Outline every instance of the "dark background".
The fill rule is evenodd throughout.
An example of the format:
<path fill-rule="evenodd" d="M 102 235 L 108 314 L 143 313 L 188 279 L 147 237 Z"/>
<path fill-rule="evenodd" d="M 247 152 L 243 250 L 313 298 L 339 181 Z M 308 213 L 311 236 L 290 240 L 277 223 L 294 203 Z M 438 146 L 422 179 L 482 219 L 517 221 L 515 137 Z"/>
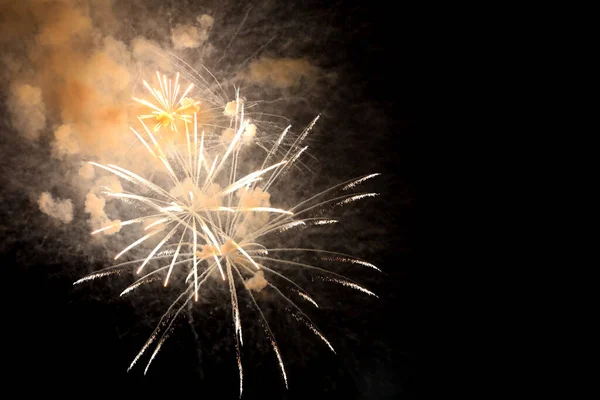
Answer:
<path fill-rule="evenodd" d="M 416 231 L 415 186 L 417 61 L 415 57 L 418 40 L 413 11 L 401 3 L 389 9 L 373 4 L 305 2 L 294 10 L 302 16 L 329 23 L 318 31 L 315 47 L 294 48 L 315 60 L 321 68 L 338 71 L 336 86 L 329 94 L 320 93 L 312 105 L 322 116 L 314 154 L 323 164 L 321 173 L 333 181 L 379 171 L 383 175 L 368 186 L 382 195 L 358 206 L 351 217 L 360 221 L 329 240 L 351 240 L 360 243 L 357 254 L 382 268 L 383 274 L 364 272 L 352 276 L 379 295 L 379 299 L 369 298 L 353 290 L 322 286 L 321 309 L 308 312 L 336 349 L 337 355 L 332 355 L 324 344 L 308 330 L 276 313 L 274 327 L 287 370 L 290 387 L 286 392 L 273 353 L 258 330 L 245 329 L 244 366 L 245 377 L 243 398 L 280 399 L 322 398 L 371 399 L 415 399 L 416 349 Z M 81 277 L 77 267 L 86 262 L 85 271 L 110 265 L 103 255 L 75 249 L 69 254 L 53 253 L 52 249 L 64 247 L 60 230 L 34 233 L 19 241 L 19 230 L 35 221 L 15 225 L 11 219 L 37 215 L 37 205 L 6 194 L 19 188 L 3 185 L 2 241 L 9 243 L 1 255 L 2 354 L 4 391 L 14 387 L 21 396 L 30 393 L 74 397 L 94 395 L 162 397 L 162 392 L 205 398 L 237 398 L 238 379 L 228 311 L 219 308 L 194 313 L 194 330 L 184 317 L 146 375 L 142 375 L 147 355 L 129 374 L 125 371 L 151 332 L 160 315 L 159 300 L 117 297 L 128 281 L 113 279 L 114 287 L 100 281 L 90 286 L 73 288 L 72 282 Z M 298 25 L 281 22 L 277 30 L 292 38 Z M 9 172 L 3 163 L 3 178 Z M 8 151 L 3 142 L 2 155 Z"/>

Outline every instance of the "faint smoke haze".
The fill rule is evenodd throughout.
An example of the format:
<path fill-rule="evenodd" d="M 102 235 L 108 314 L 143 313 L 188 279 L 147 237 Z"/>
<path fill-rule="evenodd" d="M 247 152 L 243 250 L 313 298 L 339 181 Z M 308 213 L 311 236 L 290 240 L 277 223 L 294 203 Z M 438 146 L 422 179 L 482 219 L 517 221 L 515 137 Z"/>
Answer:
<path fill-rule="evenodd" d="M 21 154 L 19 158 L 38 157 L 29 161 L 33 164 L 60 163 L 68 173 L 51 168 L 36 170 L 39 185 L 18 172 L 8 178 L 26 191 L 28 199 L 37 201 L 41 212 L 65 224 L 80 224 L 81 230 L 93 230 L 114 222 L 115 229 L 104 231 L 103 236 L 119 232 L 119 206 L 113 205 L 109 217 L 105 209 L 113 200 L 104 197 L 100 188 L 107 183 L 105 176 L 96 177 L 93 167 L 86 160 L 117 163 L 141 174 L 155 168 L 144 149 L 136 145 L 129 129 L 140 112 L 140 105 L 132 101 L 132 95 L 145 91 L 140 82 L 158 70 L 167 74 L 178 68 L 166 54 L 178 51 L 197 51 L 208 64 L 216 57 L 215 46 L 210 41 L 215 19 L 207 13 L 199 13 L 192 21 L 166 23 L 164 16 L 155 8 L 144 9 L 145 2 L 122 2 L 136 11 L 138 29 L 130 29 L 118 10 L 119 2 L 66 0 L 28 0 L 24 1 L 0 0 L 0 40 L 3 87 L 10 125 L 4 135 L 20 135 L 9 140 L 24 140 L 34 146 L 48 147 L 49 152 Z M 285 89 L 301 85 L 313 85 L 320 75 L 319 69 L 303 58 L 275 58 L 256 54 L 228 79 L 238 84 L 253 85 L 268 89 Z M 234 37 L 241 24 L 232 32 L 218 32 L 223 37 Z M 73 199 L 56 197 L 59 191 L 70 193 Z M 152 33 L 150 38 L 137 33 Z M 230 53 L 232 41 L 228 41 L 227 48 Z M 44 187 L 51 181 L 54 187 Z"/>

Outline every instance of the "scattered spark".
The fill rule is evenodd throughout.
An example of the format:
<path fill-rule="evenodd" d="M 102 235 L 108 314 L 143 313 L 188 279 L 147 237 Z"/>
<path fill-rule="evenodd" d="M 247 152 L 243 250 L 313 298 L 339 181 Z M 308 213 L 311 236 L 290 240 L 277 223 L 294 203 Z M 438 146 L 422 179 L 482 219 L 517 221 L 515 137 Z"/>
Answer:
<path fill-rule="evenodd" d="M 298 294 L 306 300 L 313 304 L 315 307 L 319 308 L 318 305 L 311 297 L 300 291 L 298 291 Z"/>
<path fill-rule="evenodd" d="M 271 144 L 259 168 L 249 173 L 252 158 L 240 149 L 253 143 L 264 150 L 255 127 L 244 113 L 244 103 L 236 92 L 236 100 L 226 104 L 224 113 L 230 118 L 233 135 L 225 147 L 209 146 L 206 139 L 215 136 L 215 126 L 203 125 L 198 116 L 200 102 L 187 97 L 194 87 L 190 84 L 182 91 L 178 73 L 173 82 L 157 72 L 159 89 L 143 81 L 151 99 L 133 98 L 139 103 L 150 108 L 152 112 L 138 117 L 142 130 L 130 129 L 151 157 L 160 161 L 162 172 L 147 179 L 118 165 L 90 162 L 93 166 L 115 175 L 129 185 L 120 192 L 106 190 L 105 195 L 131 204 L 144 214 L 130 220 L 118 223 L 118 227 L 144 223 L 143 235 L 118 253 L 115 260 L 137 251 L 144 251 L 145 256 L 109 267 L 79 279 L 76 284 L 134 269 L 139 278 L 122 291 L 121 295 L 129 294 L 139 287 L 160 280 L 163 286 L 171 285 L 173 275 L 186 276 L 185 283 L 180 294 L 163 315 L 154 331 L 133 360 L 129 371 L 153 344 L 154 348 L 145 367 L 144 374 L 173 330 L 173 323 L 185 306 L 200 299 L 207 285 L 221 285 L 229 292 L 241 397 L 243 389 L 243 370 L 240 349 L 243 345 L 242 324 L 238 295 L 238 286 L 245 289 L 252 303 L 265 325 L 265 330 L 277 359 L 287 389 L 288 381 L 281 353 L 253 291 L 270 290 L 292 306 L 291 315 L 305 325 L 335 353 L 332 345 L 303 312 L 275 283 L 279 279 L 286 281 L 294 293 L 318 308 L 317 304 L 302 287 L 284 274 L 285 266 L 309 270 L 325 281 L 337 283 L 375 297 L 373 292 L 321 266 L 298 262 L 282 257 L 287 253 L 295 252 L 320 255 L 321 260 L 357 264 L 380 271 L 375 265 L 346 254 L 316 249 L 294 248 L 269 248 L 266 244 L 294 227 L 334 225 L 338 220 L 313 215 L 325 205 L 341 206 L 369 197 L 377 196 L 376 193 L 350 194 L 331 198 L 329 194 L 350 189 L 380 174 L 372 174 L 346 181 L 317 193 L 288 209 L 272 206 L 270 188 L 292 167 L 296 165 L 308 146 L 302 144 L 317 122 L 318 115 L 284 152 L 278 151 L 282 143 L 289 135 L 289 126 Z M 156 135 L 163 129 L 177 131 L 177 122 L 185 133 L 184 142 L 158 140 Z M 91 232 L 96 234 L 116 227 L 116 222 Z M 155 124 L 149 127 L 145 121 L 154 118 Z M 236 286 L 236 281 L 245 284 Z"/>
<path fill-rule="evenodd" d="M 342 192 L 343 191 L 353 188 L 358 185 L 374 177 L 381 175 L 380 173 L 374 173 L 361 178 L 354 181 L 348 184 L 342 188 Z"/>
<path fill-rule="evenodd" d="M 358 259 L 354 258 L 340 257 L 324 257 L 323 260 L 329 261 L 333 261 L 351 263 L 366 266 L 374 269 L 381 272 L 381 270 L 377 267 L 371 263 Z"/>
<path fill-rule="evenodd" d="M 377 295 L 365 288 L 355 283 L 346 280 L 329 277 L 322 277 L 323 280 L 338 283 L 350 288 L 352 288 L 358 290 L 371 296 L 378 297 Z"/>
<path fill-rule="evenodd" d="M 378 193 L 364 193 L 366 194 L 361 194 L 349 197 L 335 204 L 335 206 L 338 206 L 348 204 L 355 201 L 365 198 L 371 197 L 375 197 L 379 195 Z"/>

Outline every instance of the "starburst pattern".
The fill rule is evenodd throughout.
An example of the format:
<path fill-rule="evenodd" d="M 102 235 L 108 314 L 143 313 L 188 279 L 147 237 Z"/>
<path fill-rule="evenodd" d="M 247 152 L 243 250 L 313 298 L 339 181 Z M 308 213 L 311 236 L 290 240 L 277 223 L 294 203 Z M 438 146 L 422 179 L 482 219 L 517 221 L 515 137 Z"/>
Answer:
<path fill-rule="evenodd" d="M 157 159 L 162 167 L 162 174 L 147 178 L 114 164 L 90 163 L 95 166 L 119 177 L 128 189 L 117 192 L 108 189 L 103 193 L 108 197 L 138 204 L 143 213 L 135 218 L 118 223 L 120 227 L 138 224 L 144 226 L 142 237 L 125 246 L 115 257 L 115 261 L 137 249 L 148 249 L 144 257 L 122 262 L 81 278 L 76 284 L 135 269 L 138 279 L 122 291 L 122 296 L 143 285 L 158 281 L 167 286 L 175 274 L 186 278 L 180 294 L 163 315 L 156 328 L 131 364 L 131 369 L 150 348 L 155 346 L 146 366 L 147 370 L 173 329 L 173 323 L 186 305 L 199 299 L 206 285 L 221 285 L 228 291 L 231 305 L 241 394 L 243 386 L 243 373 L 240 348 L 243 344 L 242 319 L 240 315 L 239 296 L 249 300 L 259 314 L 287 387 L 287 376 L 280 350 L 255 294 L 263 290 L 274 291 L 297 321 L 305 325 L 333 351 L 333 347 L 296 302 L 300 299 L 318 308 L 317 303 L 303 287 L 286 275 L 285 270 L 291 268 L 311 271 L 325 281 L 339 284 L 371 296 L 375 294 L 352 280 L 328 269 L 323 263 L 344 263 L 379 270 L 375 265 L 350 255 L 321 249 L 268 246 L 278 235 L 312 226 L 334 225 L 338 220 L 323 215 L 323 211 L 378 195 L 370 192 L 358 193 L 349 191 L 379 174 L 370 174 L 346 181 L 317 193 L 287 209 L 272 206 L 271 189 L 298 161 L 307 149 L 303 142 L 319 117 L 297 136 L 286 151 L 280 152 L 280 146 L 289 133 L 289 127 L 283 130 L 258 167 L 252 165 L 240 148 L 251 144 L 243 139 L 251 125 L 244 115 L 243 102 L 237 101 L 234 109 L 230 109 L 234 134 L 226 148 L 209 148 L 206 144 L 207 133 L 198 121 L 197 105 L 202 101 L 186 100 L 192 86 L 180 93 L 179 74 L 173 83 L 157 73 L 160 84 L 160 91 L 143 82 L 157 103 L 135 98 L 138 102 L 155 110 L 150 114 L 139 115 L 140 130 L 131 130 L 151 157 Z M 180 120 L 185 130 L 185 143 L 162 142 L 155 137 L 160 129 L 177 129 L 174 120 Z M 301 262 L 295 257 L 285 257 L 302 253 L 316 255 L 322 263 Z M 96 235 L 115 228 L 114 223 L 91 233 Z M 145 121 L 155 117 L 157 124 L 149 127 Z M 286 282 L 286 290 L 277 286 L 276 281 Z"/>

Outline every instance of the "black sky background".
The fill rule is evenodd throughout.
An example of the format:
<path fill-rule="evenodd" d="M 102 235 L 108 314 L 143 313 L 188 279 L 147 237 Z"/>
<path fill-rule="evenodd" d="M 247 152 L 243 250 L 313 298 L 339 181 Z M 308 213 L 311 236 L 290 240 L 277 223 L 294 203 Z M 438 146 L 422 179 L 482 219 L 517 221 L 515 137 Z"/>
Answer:
<path fill-rule="evenodd" d="M 418 87 L 415 55 L 418 42 L 414 12 L 404 3 L 383 7 L 378 2 L 305 2 L 305 9 L 330 15 L 330 32 L 315 51 L 327 52 L 320 65 L 341 70 L 338 93 L 322 97 L 320 129 L 321 147 L 314 154 L 323 161 L 323 171 L 329 176 L 342 179 L 371 172 L 384 174 L 368 187 L 382 194 L 366 206 L 358 205 L 353 216 L 362 221 L 339 236 L 364 243 L 368 254 L 356 253 L 382 268 L 383 275 L 364 273 L 359 280 L 381 297 L 375 300 L 354 291 L 337 288 L 324 296 L 325 306 L 309 314 L 336 348 L 338 355 L 330 354 L 321 341 L 298 324 L 287 323 L 284 317 L 274 325 L 286 365 L 290 387 L 286 392 L 273 354 L 259 333 L 246 329 L 244 399 L 276 399 L 333 398 L 358 399 L 415 399 L 417 311 L 416 282 L 416 94 Z M 102 256 L 92 257 L 83 253 L 46 258 L 40 255 L 62 245 L 60 232 L 42 232 L 28 242 L 13 242 L 1 255 L 2 359 L 3 371 L 0 375 L 4 392 L 13 389 L 22 396 L 29 393 L 70 398 L 100 394 L 106 396 L 160 398 L 163 392 L 196 398 L 237 399 L 238 381 L 229 315 L 210 314 L 210 309 L 194 315 L 196 332 L 183 320 L 157 357 L 147 375 L 143 377 L 144 362 L 127 374 L 127 367 L 152 330 L 161 312 L 151 302 L 118 298 L 119 289 L 99 283 L 86 288 L 72 288 L 78 264 L 93 263 L 96 270 L 108 265 Z M 34 214 L 38 206 L 25 199 L 19 203 L 4 203 L 0 224 L 9 225 L 5 219 Z M 382 226 L 374 241 L 361 226 Z M 4 235 L 17 235 L 9 229 L 2 229 Z M 212 324 L 216 317 L 224 320 L 223 324 Z M 197 334 L 202 342 L 195 348 Z"/>

